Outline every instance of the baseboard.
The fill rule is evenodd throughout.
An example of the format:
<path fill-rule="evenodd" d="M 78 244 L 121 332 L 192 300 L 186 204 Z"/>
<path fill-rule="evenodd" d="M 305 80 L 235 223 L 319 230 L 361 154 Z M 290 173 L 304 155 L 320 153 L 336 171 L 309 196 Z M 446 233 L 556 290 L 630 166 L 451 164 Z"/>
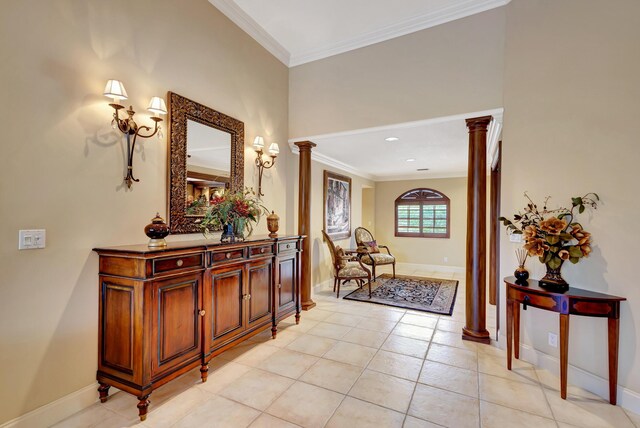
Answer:
<path fill-rule="evenodd" d="M 413 263 L 403 263 L 397 262 L 397 269 L 410 269 L 426 271 L 442 272 L 461 273 L 465 273 L 465 268 L 463 267 L 444 265 L 419 264 Z"/>
<path fill-rule="evenodd" d="M 90 406 L 98 401 L 97 383 L 94 383 L 54 401 L 31 411 L 27 413 L 0 425 L 0 428 L 45 428 L 55 424 L 80 411 Z"/>
<path fill-rule="evenodd" d="M 569 383 L 584 389 L 603 398 L 608 401 L 609 397 L 609 381 L 594 374 L 569 364 L 568 369 L 568 375 Z M 525 344 L 520 344 L 520 357 L 522 360 L 549 371 L 559 377 L 559 371 L 560 363 L 558 358 L 554 357 L 535 349 L 529 345 Z M 618 385 L 617 394 L 617 403 L 619 406 L 640 415 L 640 393 Z M 500 339 L 499 347 L 504 349 L 506 342 L 506 336 L 501 334 Z"/>

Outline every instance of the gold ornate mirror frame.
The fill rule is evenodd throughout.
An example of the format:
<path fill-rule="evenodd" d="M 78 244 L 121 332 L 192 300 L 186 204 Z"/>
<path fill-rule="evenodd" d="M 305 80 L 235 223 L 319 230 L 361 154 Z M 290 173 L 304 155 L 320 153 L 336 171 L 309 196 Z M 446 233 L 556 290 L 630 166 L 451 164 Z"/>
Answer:
<path fill-rule="evenodd" d="M 231 140 L 230 191 L 236 191 L 244 189 L 244 123 L 234 118 L 172 92 L 168 92 L 169 108 L 169 129 L 170 141 L 168 157 L 168 220 L 171 234 L 194 233 L 200 232 L 197 222 L 199 217 L 186 215 L 187 159 L 187 119 L 195 121 L 230 134 Z"/>

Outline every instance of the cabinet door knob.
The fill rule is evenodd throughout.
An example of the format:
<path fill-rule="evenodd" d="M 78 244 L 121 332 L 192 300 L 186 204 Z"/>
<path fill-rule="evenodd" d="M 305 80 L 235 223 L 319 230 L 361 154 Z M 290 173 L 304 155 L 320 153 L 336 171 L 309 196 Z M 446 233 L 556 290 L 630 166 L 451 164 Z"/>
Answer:
<path fill-rule="evenodd" d="M 178 259 L 180 260 L 177 260 L 176 265 L 179 267 L 181 267 L 184 263 L 182 259 Z"/>
<path fill-rule="evenodd" d="M 231 258 L 231 253 L 226 253 L 226 258 L 229 259 Z"/>
<path fill-rule="evenodd" d="M 288 249 L 290 249 L 290 244 L 287 244 L 286 247 Z"/>
<path fill-rule="evenodd" d="M 282 285 L 281 284 L 278 284 L 277 288 L 280 288 L 278 289 L 282 288 Z"/>
<path fill-rule="evenodd" d="M 202 310 L 199 311 L 199 315 L 201 316 L 205 316 L 206 312 L 206 311 L 202 309 Z"/>
<path fill-rule="evenodd" d="M 247 300 L 251 299 L 251 295 L 249 294 L 243 295 L 243 300 Z"/>
<path fill-rule="evenodd" d="M 260 251 L 260 253 L 264 253 L 265 252 L 265 248 L 261 248 Z"/>

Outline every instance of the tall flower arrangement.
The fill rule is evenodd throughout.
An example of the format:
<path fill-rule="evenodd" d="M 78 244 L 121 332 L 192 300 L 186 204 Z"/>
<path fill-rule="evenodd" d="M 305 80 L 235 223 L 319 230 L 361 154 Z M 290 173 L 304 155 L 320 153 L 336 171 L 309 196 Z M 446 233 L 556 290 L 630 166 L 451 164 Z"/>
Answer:
<path fill-rule="evenodd" d="M 537 256 L 541 262 L 547 266 L 548 273 L 544 280 L 561 284 L 567 284 L 558 273 L 564 261 L 569 260 L 573 265 L 591 253 L 591 234 L 576 220 L 576 216 L 583 213 L 587 208 L 596 209 L 599 196 L 594 193 L 588 193 L 581 197 L 572 197 L 571 209 L 563 207 L 551 210 L 547 208 L 550 197 L 545 198 L 542 210 L 525 192 L 524 197 L 529 201 L 523 210 L 514 215 L 513 222 L 504 217 L 499 217 L 508 230 L 515 234 L 522 234 L 524 239 L 523 247 L 527 252 L 529 256 Z"/>
<path fill-rule="evenodd" d="M 252 234 L 254 224 L 258 222 L 263 212 L 267 212 L 266 208 L 263 206 L 253 190 L 249 189 L 243 191 L 231 192 L 226 192 L 213 198 L 203 217 L 199 223 L 199 227 L 205 236 L 214 231 L 223 229 L 225 226 L 233 228 L 234 233 L 244 236 L 245 230 L 248 236 Z"/>

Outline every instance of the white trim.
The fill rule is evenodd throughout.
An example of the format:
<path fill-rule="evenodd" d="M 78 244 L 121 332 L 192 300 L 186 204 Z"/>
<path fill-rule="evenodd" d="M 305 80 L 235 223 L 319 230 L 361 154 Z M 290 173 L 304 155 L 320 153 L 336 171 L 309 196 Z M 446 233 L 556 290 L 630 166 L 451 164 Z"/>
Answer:
<path fill-rule="evenodd" d="M 300 141 L 316 141 L 321 139 L 359 135 L 365 133 L 406 129 L 476 117 L 489 116 L 493 117 L 488 129 L 487 150 L 488 168 L 490 170 L 501 132 L 504 108 L 499 108 L 488 110 L 447 116 L 383 126 L 374 127 L 303 137 L 289 138 L 288 143 L 293 154 L 298 155 L 300 150 L 294 143 Z M 434 173 L 428 174 L 415 173 L 389 177 L 373 175 L 329 156 L 320 153 L 316 150 L 311 153 L 312 160 L 325 164 L 376 182 L 389 181 L 466 177 L 467 171 L 450 172 L 438 174 Z"/>
<path fill-rule="evenodd" d="M 569 384 L 582 388 L 599 396 L 608 401 L 609 397 L 609 387 L 608 380 L 570 364 L 569 363 L 568 370 Z M 549 371 L 559 377 L 559 371 L 560 363 L 558 358 L 554 357 L 535 349 L 529 345 L 525 344 L 520 344 L 520 357 L 522 360 Z M 618 384 L 617 395 L 617 405 L 635 413 L 640 413 L 640 393 L 632 390 Z M 498 345 L 503 350 L 506 346 L 506 336 L 501 333 Z"/>
<path fill-rule="evenodd" d="M 404 263 L 398 262 L 396 271 L 403 269 L 410 269 L 430 271 L 439 272 L 461 273 L 465 273 L 466 271 L 464 267 L 445 265 L 420 264 L 414 263 Z"/>
<path fill-rule="evenodd" d="M 353 37 L 349 39 L 327 45 L 301 53 L 291 54 L 288 66 L 292 67 L 339 54 L 388 40 L 419 31 L 495 8 L 508 4 L 511 0 L 460 0 L 455 4 L 443 7 L 437 10 L 377 29 L 373 31 Z"/>
<path fill-rule="evenodd" d="M 67 395 L 18 417 L 2 424 L 0 428 L 45 428 L 55 424 L 84 409 L 97 402 L 99 394 L 97 393 L 98 383 L 94 383 L 79 390 Z M 117 390 L 113 387 L 110 396 Z"/>
<path fill-rule="evenodd" d="M 250 36 L 275 57 L 287 66 L 290 66 L 290 53 L 274 38 L 261 26 L 243 10 L 232 0 L 208 0 L 214 6 L 241 29 Z"/>

